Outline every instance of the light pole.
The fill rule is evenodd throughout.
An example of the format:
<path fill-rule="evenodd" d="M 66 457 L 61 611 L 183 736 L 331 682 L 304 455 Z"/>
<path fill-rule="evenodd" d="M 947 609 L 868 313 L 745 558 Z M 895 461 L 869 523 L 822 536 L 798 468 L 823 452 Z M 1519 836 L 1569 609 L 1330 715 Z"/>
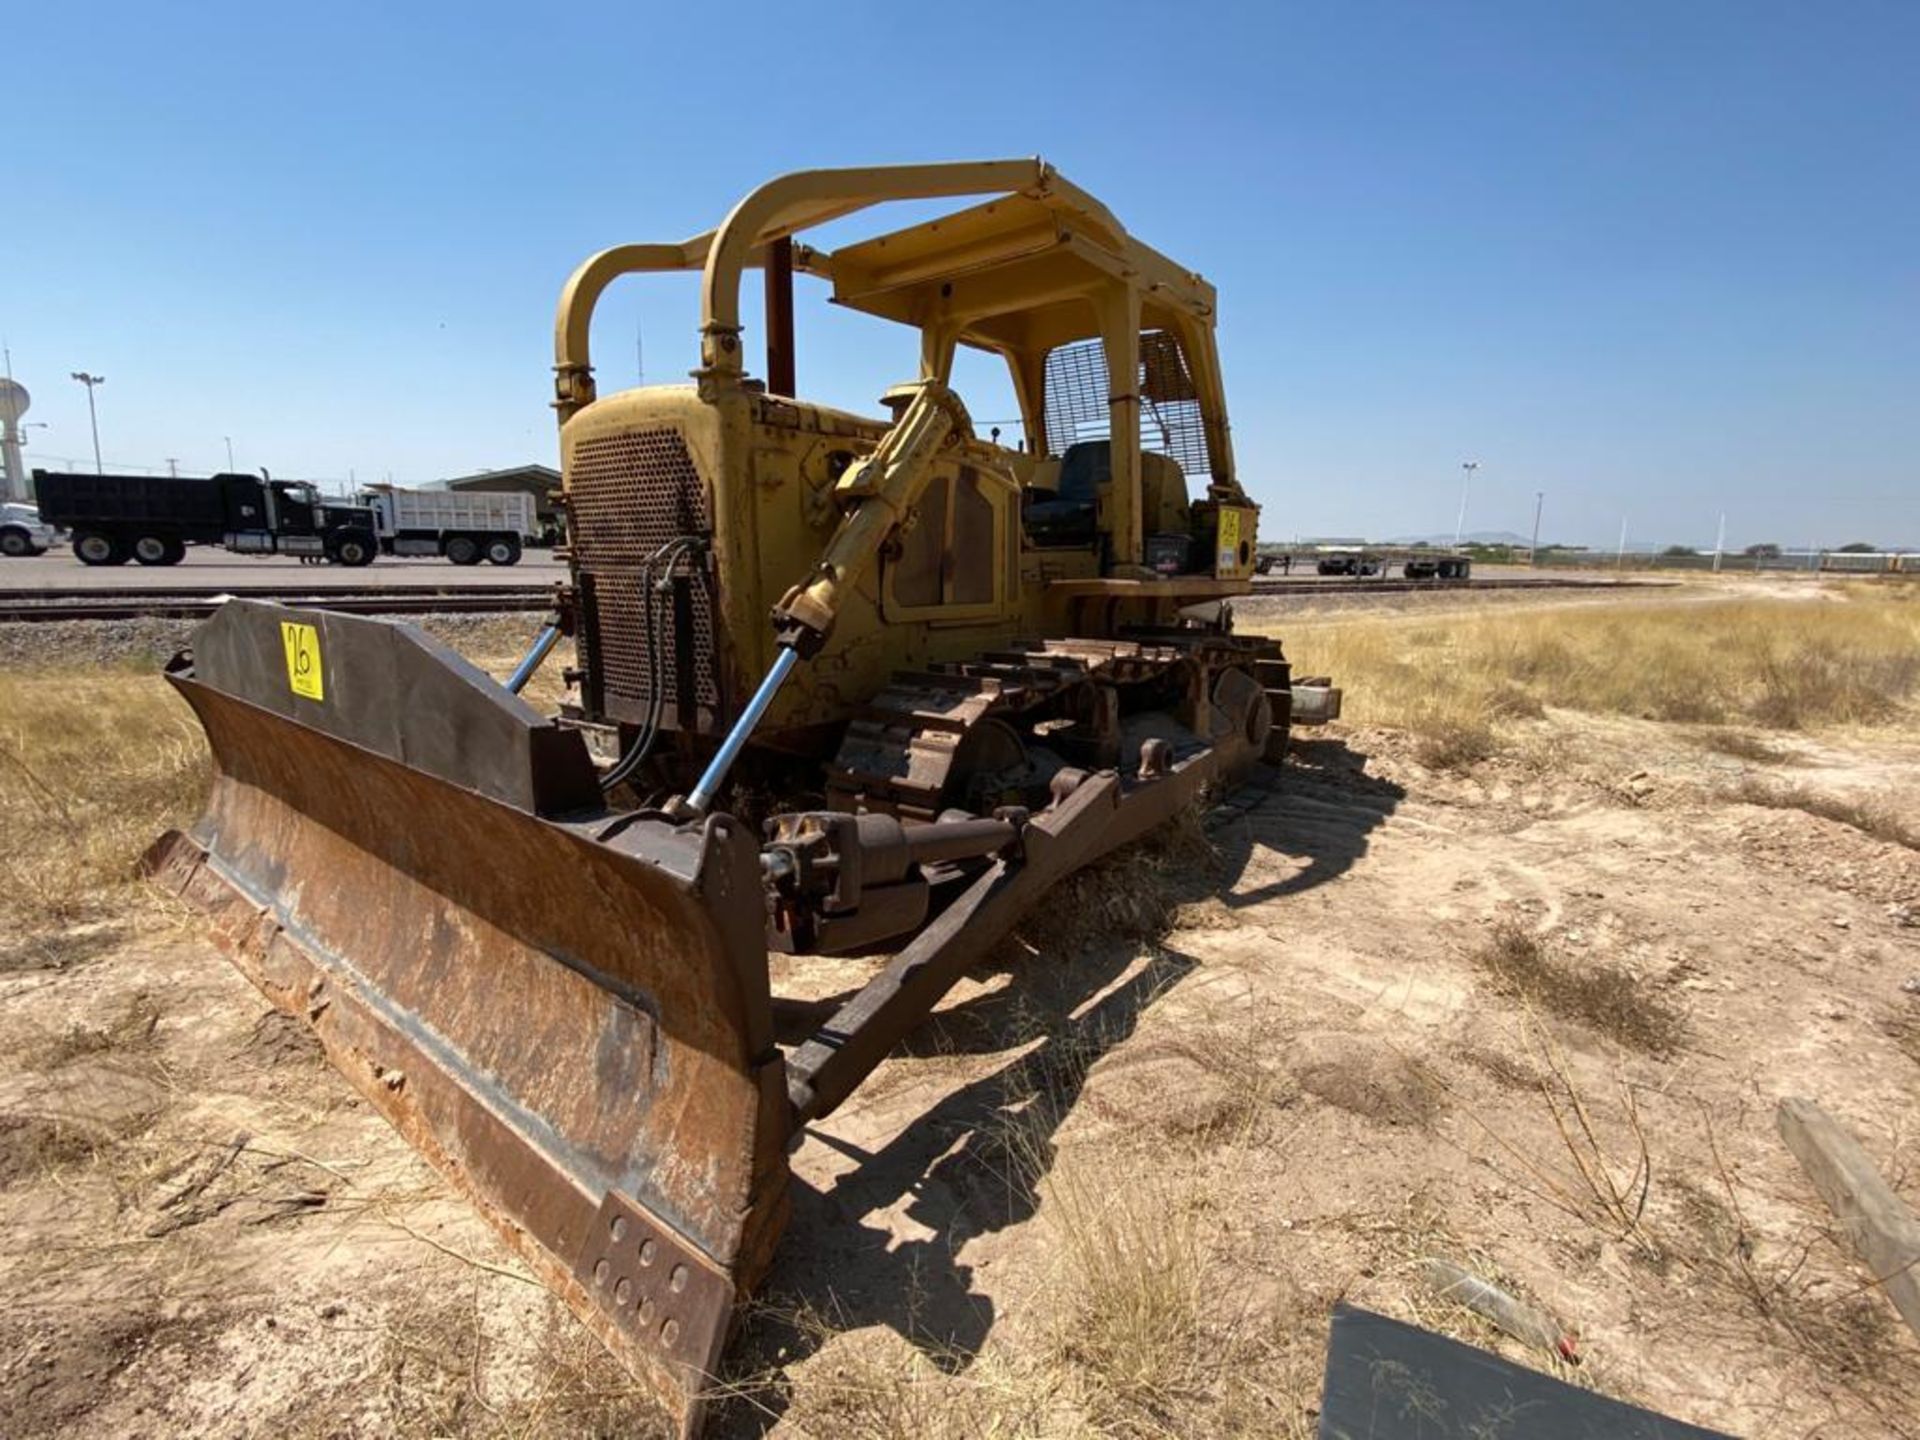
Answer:
<path fill-rule="evenodd" d="M 231 436 L 223 436 L 227 455 L 229 473 L 234 473 L 236 468 L 234 458 Z"/>
<path fill-rule="evenodd" d="M 99 440 L 94 393 L 95 388 L 106 380 L 103 375 L 94 375 L 84 371 L 71 372 L 71 378 L 87 387 L 90 419 L 97 474 L 104 474 Z"/>
<path fill-rule="evenodd" d="M 1537 564 L 1537 550 L 1544 496 L 1544 491 L 1536 491 L 1536 507 L 1529 550 L 1529 568 L 1535 568 Z"/>
<path fill-rule="evenodd" d="M 1454 549 L 1458 550 L 1461 545 L 1468 505 L 1471 483 L 1474 472 L 1480 467 L 1480 462 L 1472 460 L 1462 462 L 1463 478 L 1462 496 L 1457 519 Z"/>

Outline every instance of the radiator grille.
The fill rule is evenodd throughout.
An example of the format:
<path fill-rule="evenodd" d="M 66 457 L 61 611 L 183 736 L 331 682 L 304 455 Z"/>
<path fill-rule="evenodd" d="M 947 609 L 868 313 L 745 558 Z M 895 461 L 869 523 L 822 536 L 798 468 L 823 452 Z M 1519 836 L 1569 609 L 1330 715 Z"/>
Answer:
<path fill-rule="evenodd" d="M 581 441 L 573 450 L 567 481 L 571 537 L 583 599 L 582 659 L 588 673 L 588 698 L 613 719 L 641 722 L 653 698 L 643 566 L 648 557 L 677 536 L 711 537 L 712 525 L 706 489 L 678 430 L 658 426 Z M 664 724 L 675 729 L 708 729 L 719 723 L 722 700 L 718 663 L 713 575 L 704 555 L 697 560 L 683 556 L 672 564 L 673 593 L 653 598 L 660 650 Z M 653 573 L 657 581 L 669 568 L 657 563 Z"/>

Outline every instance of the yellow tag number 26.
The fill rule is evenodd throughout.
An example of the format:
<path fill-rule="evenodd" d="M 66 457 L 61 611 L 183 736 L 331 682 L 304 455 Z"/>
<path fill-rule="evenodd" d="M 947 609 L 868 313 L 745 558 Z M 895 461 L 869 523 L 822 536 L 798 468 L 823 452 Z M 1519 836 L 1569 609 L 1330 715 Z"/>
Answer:
<path fill-rule="evenodd" d="M 281 622 L 290 690 L 295 694 L 319 701 L 325 699 L 321 651 L 317 627 L 293 622 Z"/>

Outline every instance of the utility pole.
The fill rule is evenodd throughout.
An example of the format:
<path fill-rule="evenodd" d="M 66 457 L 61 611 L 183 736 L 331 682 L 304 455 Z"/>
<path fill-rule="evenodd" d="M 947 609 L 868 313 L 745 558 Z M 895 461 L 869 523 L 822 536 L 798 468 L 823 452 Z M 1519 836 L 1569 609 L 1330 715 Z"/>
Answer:
<path fill-rule="evenodd" d="M 99 440 L 94 393 L 95 388 L 104 382 L 106 377 L 81 371 L 71 373 L 71 378 L 87 387 L 90 419 L 97 474 L 104 474 Z"/>
<path fill-rule="evenodd" d="M 1722 566 L 1722 560 L 1724 549 L 1726 522 L 1726 515 L 1724 511 L 1720 514 L 1712 568 L 1714 573 L 1720 573 Z"/>
<path fill-rule="evenodd" d="M 1462 461 L 1463 479 L 1462 497 L 1457 518 L 1454 549 L 1458 550 L 1461 545 L 1469 499 L 1471 481 L 1480 464 L 1477 460 Z"/>
<path fill-rule="evenodd" d="M 228 462 L 228 473 L 236 473 L 236 469 L 232 441 L 230 436 L 223 436 Z"/>
<path fill-rule="evenodd" d="M 1536 491 L 1536 506 L 1529 549 L 1529 568 L 1537 568 L 1537 550 L 1544 496 L 1544 491 Z"/>
<path fill-rule="evenodd" d="M 170 478 L 177 478 L 178 474 L 178 460 L 174 457 L 168 457 L 165 463 L 168 465 Z"/>

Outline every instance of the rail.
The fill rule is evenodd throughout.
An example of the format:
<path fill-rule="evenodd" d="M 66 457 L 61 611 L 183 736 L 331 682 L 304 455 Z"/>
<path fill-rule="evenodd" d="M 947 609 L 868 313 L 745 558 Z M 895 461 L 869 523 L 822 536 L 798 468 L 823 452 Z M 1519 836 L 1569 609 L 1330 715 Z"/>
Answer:
<path fill-rule="evenodd" d="M 1255 576 L 1252 582 L 1254 595 L 1385 594 L 1399 592 L 1482 591 L 1524 589 L 1618 589 L 1674 586 L 1681 582 L 1675 580 L 1623 579 L 1583 577 L 1471 577 L 1464 579 L 1347 578 Z"/>
<path fill-rule="evenodd" d="M 358 614 L 484 613 L 550 610 L 554 602 L 552 587 L 398 586 L 331 590 L 303 588 L 248 589 L 238 594 L 245 598 Z M 202 590 L 124 589 L 79 590 L 22 590 L 0 595 L 0 623 L 19 623 L 146 618 L 198 619 L 212 615 L 232 594 Z"/>

